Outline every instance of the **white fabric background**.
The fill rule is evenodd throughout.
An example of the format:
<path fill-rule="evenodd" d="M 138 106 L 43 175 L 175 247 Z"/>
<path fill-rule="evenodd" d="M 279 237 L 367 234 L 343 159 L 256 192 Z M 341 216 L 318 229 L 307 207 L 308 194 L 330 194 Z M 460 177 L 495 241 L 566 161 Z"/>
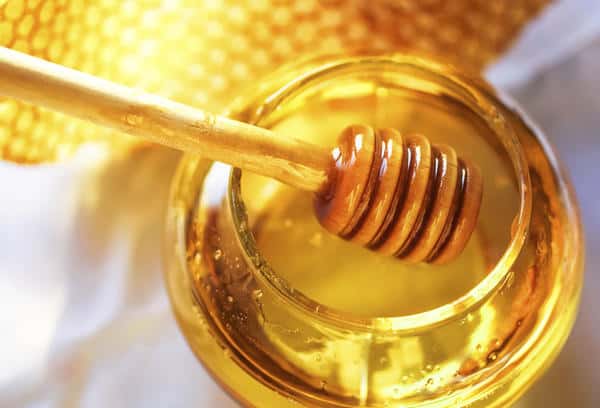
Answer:
<path fill-rule="evenodd" d="M 66 164 L 25 167 L 0 162 L 0 300 L 0 407 L 52 407 L 73 406 L 96 407 L 173 407 L 196 406 L 227 407 L 235 405 L 212 381 L 188 349 L 171 315 L 161 271 L 161 240 L 168 185 L 179 155 L 159 148 L 140 150 L 132 160 L 113 158 L 108 166 L 101 164 L 104 153 L 88 147 Z M 500 87 L 511 92 L 548 134 L 572 174 L 581 204 L 588 240 L 587 279 L 578 323 L 565 349 L 547 375 L 517 405 L 521 408 L 577 406 L 583 408 L 600 406 L 600 357 L 600 330 L 593 312 L 599 307 L 600 280 L 594 276 L 593 268 L 600 263 L 600 200 L 597 164 L 600 160 L 600 40 L 595 40 L 600 30 L 600 2 L 593 0 L 564 0 L 548 10 L 526 33 L 510 53 L 487 74 Z"/>

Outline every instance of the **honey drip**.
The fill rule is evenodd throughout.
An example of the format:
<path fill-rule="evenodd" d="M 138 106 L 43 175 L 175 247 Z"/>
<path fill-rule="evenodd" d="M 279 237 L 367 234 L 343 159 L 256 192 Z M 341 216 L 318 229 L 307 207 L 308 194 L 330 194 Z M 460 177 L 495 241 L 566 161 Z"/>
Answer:
<path fill-rule="evenodd" d="M 366 125 L 349 126 L 341 135 L 339 145 L 333 152 L 334 163 L 329 187 L 315 198 L 315 209 L 318 219 L 325 228 L 347 240 L 366 246 L 380 253 L 413 262 L 445 263 L 456 258 L 464 249 L 476 225 L 483 192 L 483 181 L 479 168 L 463 158 L 459 158 L 453 148 L 446 145 L 433 145 L 423 136 L 414 133 L 404 137 L 397 130 L 390 128 L 374 130 Z"/>

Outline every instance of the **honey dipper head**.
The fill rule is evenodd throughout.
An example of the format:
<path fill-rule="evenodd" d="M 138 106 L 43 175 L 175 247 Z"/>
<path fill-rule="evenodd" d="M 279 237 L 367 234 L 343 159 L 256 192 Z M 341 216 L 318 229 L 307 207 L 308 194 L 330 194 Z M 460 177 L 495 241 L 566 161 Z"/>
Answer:
<path fill-rule="evenodd" d="M 368 126 L 354 125 L 345 129 L 340 136 L 338 146 L 331 151 L 333 160 L 327 188 L 315 197 L 315 210 L 320 223 L 330 232 L 384 254 L 413 262 L 446 263 L 459 255 L 465 247 L 476 225 L 483 191 L 481 174 L 477 166 L 458 156 L 452 147 L 443 145 L 433 146 L 425 137 L 418 135 L 403 136 L 395 129 L 381 129 L 375 130 Z"/>

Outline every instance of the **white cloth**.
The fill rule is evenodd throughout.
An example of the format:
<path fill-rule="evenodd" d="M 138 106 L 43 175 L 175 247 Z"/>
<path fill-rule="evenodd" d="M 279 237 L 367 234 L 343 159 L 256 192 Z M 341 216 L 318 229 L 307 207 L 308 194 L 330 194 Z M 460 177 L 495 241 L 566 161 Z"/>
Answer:
<path fill-rule="evenodd" d="M 0 300 L 0 407 L 116 406 L 141 407 L 236 406 L 209 377 L 190 352 L 171 315 L 162 276 L 161 241 L 168 186 L 178 155 L 160 148 L 137 151 L 135 161 L 113 158 L 108 166 L 103 163 L 104 152 L 86 148 L 66 164 L 25 167 L 0 162 Z M 588 228 L 589 266 L 600 262 L 600 227 L 596 164 L 600 159 L 600 139 L 596 136 L 600 125 L 600 83 L 596 80 L 600 67 L 600 42 L 588 45 L 600 30 L 600 2 L 593 0 L 565 0 L 548 9 L 501 62 L 489 70 L 489 78 L 496 84 L 511 91 L 557 143 L 572 172 L 580 194 L 585 223 Z M 570 342 L 549 374 L 518 404 L 524 408 L 571 406 L 590 408 L 600 405 L 598 358 L 600 354 L 600 334 L 592 315 L 600 283 L 588 280 L 580 318 Z"/>
<path fill-rule="evenodd" d="M 489 69 L 487 73 L 488 79 L 498 87 L 506 89 L 516 89 L 530 80 L 537 74 L 576 54 L 600 34 L 600 0 L 562 0 L 554 3 L 546 8 L 540 17 L 526 28 L 519 39 L 503 57 L 503 58 Z"/>

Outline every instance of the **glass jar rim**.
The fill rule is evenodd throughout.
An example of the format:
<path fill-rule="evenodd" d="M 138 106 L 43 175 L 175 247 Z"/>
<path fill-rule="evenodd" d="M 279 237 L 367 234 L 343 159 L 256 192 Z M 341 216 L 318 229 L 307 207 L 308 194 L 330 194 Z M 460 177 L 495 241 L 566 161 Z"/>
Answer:
<path fill-rule="evenodd" d="M 250 265 L 254 267 L 254 275 L 278 294 L 285 302 L 330 324 L 350 326 L 357 330 L 370 331 L 416 332 L 440 325 L 449 320 L 460 318 L 495 294 L 506 279 L 527 238 L 532 209 L 531 183 L 526 156 L 518 139 L 509 123 L 501 117 L 496 106 L 511 106 L 505 95 L 497 95 L 487 83 L 477 77 L 435 61 L 419 56 L 407 54 L 386 54 L 339 58 L 333 61 L 320 65 L 294 78 L 267 96 L 252 121 L 256 124 L 269 113 L 317 80 L 328 77 L 352 73 L 362 69 L 387 68 L 416 70 L 444 80 L 455 90 L 459 90 L 474 104 L 470 107 L 489 125 L 496 137 L 500 139 L 512 163 L 518 190 L 519 206 L 513 225 L 510 240 L 504 252 L 485 277 L 467 292 L 449 303 L 421 312 L 406 315 L 386 317 L 361 317 L 323 305 L 294 288 L 273 269 L 259 251 L 251 231 L 247 227 L 247 214 L 241 190 L 242 169 L 232 168 L 229 177 L 229 184 L 226 196 L 236 236 L 242 247 L 242 253 Z"/>

